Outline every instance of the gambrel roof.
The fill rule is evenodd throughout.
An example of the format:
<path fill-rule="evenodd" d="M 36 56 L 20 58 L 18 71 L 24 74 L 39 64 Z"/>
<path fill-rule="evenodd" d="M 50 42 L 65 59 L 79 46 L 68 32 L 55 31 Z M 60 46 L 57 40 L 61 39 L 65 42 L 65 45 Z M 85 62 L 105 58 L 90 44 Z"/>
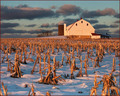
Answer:
<path fill-rule="evenodd" d="M 67 30 L 69 31 L 75 24 L 78 24 L 79 27 L 82 27 L 82 24 L 86 24 L 86 26 L 90 25 L 93 29 L 93 26 L 88 22 L 83 19 L 81 19 L 67 26 Z"/>

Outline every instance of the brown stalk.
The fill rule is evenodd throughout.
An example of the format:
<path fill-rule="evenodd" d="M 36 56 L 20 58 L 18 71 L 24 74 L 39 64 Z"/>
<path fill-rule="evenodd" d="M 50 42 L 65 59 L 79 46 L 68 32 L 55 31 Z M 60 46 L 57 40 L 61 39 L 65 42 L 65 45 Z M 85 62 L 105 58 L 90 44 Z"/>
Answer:
<path fill-rule="evenodd" d="M 33 68 L 31 72 L 31 74 L 33 74 L 35 67 L 39 59 L 39 57 L 37 55 Z"/>
<path fill-rule="evenodd" d="M 5 96 L 7 96 L 7 87 L 4 87 L 4 83 L 2 81 L 2 85 L 3 91 Z"/>

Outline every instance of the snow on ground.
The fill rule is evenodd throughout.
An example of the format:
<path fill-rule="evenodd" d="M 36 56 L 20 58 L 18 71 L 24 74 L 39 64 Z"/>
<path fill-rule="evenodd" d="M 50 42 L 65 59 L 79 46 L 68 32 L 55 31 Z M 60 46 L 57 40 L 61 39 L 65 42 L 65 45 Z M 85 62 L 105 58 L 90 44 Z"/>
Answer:
<path fill-rule="evenodd" d="M 110 56 L 107 52 L 104 57 L 102 62 L 100 62 L 100 67 L 93 68 L 93 66 L 91 61 L 89 58 L 88 76 L 87 78 L 85 75 L 85 73 L 83 77 L 76 77 L 74 78 L 76 79 L 71 79 L 68 77 L 69 78 L 64 78 L 64 74 L 66 74 L 70 75 L 71 70 L 70 69 L 70 64 L 66 65 L 65 60 L 66 62 L 66 57 L 63 58 L 65 58 L 63 66 L 58 69 L 57 70 L 57 75 L 61 75 L 65 80 L 66 81 L 59 81 L 58 85 L 54 85 L 42 84 L 35 83 L 39 80 L 40 80 L 40 75 L 38 71 L 39 69 L 39 64 L 36 65 L 35 71 L 32 75 L 31 73 L 32 67 L 33 69 L 34 62 L 27 61 L 27 64 L 21 64 L 20 66 L 22 73 L 23 76 L 20 78 L 11 78 L 10 75 L 11 75 L 10 72 L 7 71 L 7 63 L 6 58 L 2 64 L 1 62 L 1 81 L 3 81 L 5 86 L 6 84 L 7 86 L 9 96 L 10 95 L 28 95 L 29 92 L 31 88 L 32 82 L 33 84 L 35 89 L 36 95 L 45 95 L 48 90 L 51 94 L 52 95 L 90 95 L 90 91 L 91 89 L 94 85 L 94 78 L 96 71 L 99 78 L 97 78 L 97 82 L 99 82 L 104 74 L 108 74 L 111 72 L 112 66 L 113 58 L 115 54 L 113 52 Z M 56 57 L 56 61 L 60 61 L 61 63 L 62 55 L 63 51 L 61 51 L 56 54 L 51 54 L 51 58 L 52 60 L 55 55 Z M 115 57 L 116 61 L 116 72 L 115 70 L 114 74 L 119 74 L 119 61 L 118 57 Z M 13 52 L 12 54 L 8 56 L 14 64 L 14 58 L 15 54 Z M 98 87 L 97 92 L 97 94 L 100 95 L 102 90 L 102 84 Z M 76 63 L 77 67 L 80 67 L 80 62 L 78 58 L 76 58 Z M 84 52 L 82 54 L 83 59 L 82 57 L 83 61 L 85 57 L 85 55 L 88 53 Z M 74 73 L 74 75 L 75 77 L 78 72 L 79 70 L 76 70 Z M 117 85 L 119 85 L 119 75 L 117 78 Z M 36 57 L 37 56 L 31 56 L 35 61 Z M 4 54 L 1 51 L 1 58 L 2 58 Z M 85 71 L 83 66 L 83 68 L 83 74 Z M 53 62 L 51 60 L 51 66 Z M 44 64 L 42 60 L 42 65 Z M 25 85 L 27 85 L 26 89 L 25 86 Z M 76 55 L 76 52 L 75 53 Z M 93 57 L 94 59 L 94 56 Z"/>

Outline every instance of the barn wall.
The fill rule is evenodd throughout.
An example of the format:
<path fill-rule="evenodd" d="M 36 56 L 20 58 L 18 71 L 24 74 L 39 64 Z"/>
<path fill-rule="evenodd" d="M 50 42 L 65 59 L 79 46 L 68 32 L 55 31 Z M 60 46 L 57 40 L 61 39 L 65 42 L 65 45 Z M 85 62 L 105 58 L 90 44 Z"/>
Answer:
<path fill-rule="evenodd" d="M 100 39 L 102 37 L 99 35 L 92 35 L 91 38 L 94 39 Z"/>
<path fill-rule="evenodd" d="M 66 36 L 67 35 L 67 31 L 66 24 L 64 24 L 64 36 Z"/>
<path fill-rule="evenodd" d="M 91 36 L 89 35 L 82 35 L 78 37 L 82 38 L 91 38 Z"/>
<path fill-rule="evenodd" d="M 82 20 L 80 20 L 76 22 L 75 23 L 70 25 L 67 27 L 67 31 L 66 34 L 69 35 L 85 35 L 89 36 L 92 34 L 90 33 L 95 33 L 95 30 L 90 23 L 82 19 Z M 82 21 L 82 23 L 80 22 Z"/>

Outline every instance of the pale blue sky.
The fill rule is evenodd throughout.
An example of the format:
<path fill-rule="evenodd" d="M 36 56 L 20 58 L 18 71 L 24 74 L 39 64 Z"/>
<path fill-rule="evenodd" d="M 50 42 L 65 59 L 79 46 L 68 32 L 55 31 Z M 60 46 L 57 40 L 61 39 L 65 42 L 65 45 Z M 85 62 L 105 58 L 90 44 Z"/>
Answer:
<path fill-rule="evenodd" d="M 76 5 L 84 9 L 89 10 L 93 10 L 102 9 L 100 10 L 107 8 L 112 8 L 116 10 L 118 13 L 119 11 L 119 1 L 1 1 L 1 5 L 9 6 L 13 7 L 21 4 L 26 4 L 32 7 L 36 7 L 49 8 L 54 5 L 55 6 L 61 7 L 59 6 L 66 4 L 71 4 Z"/>

